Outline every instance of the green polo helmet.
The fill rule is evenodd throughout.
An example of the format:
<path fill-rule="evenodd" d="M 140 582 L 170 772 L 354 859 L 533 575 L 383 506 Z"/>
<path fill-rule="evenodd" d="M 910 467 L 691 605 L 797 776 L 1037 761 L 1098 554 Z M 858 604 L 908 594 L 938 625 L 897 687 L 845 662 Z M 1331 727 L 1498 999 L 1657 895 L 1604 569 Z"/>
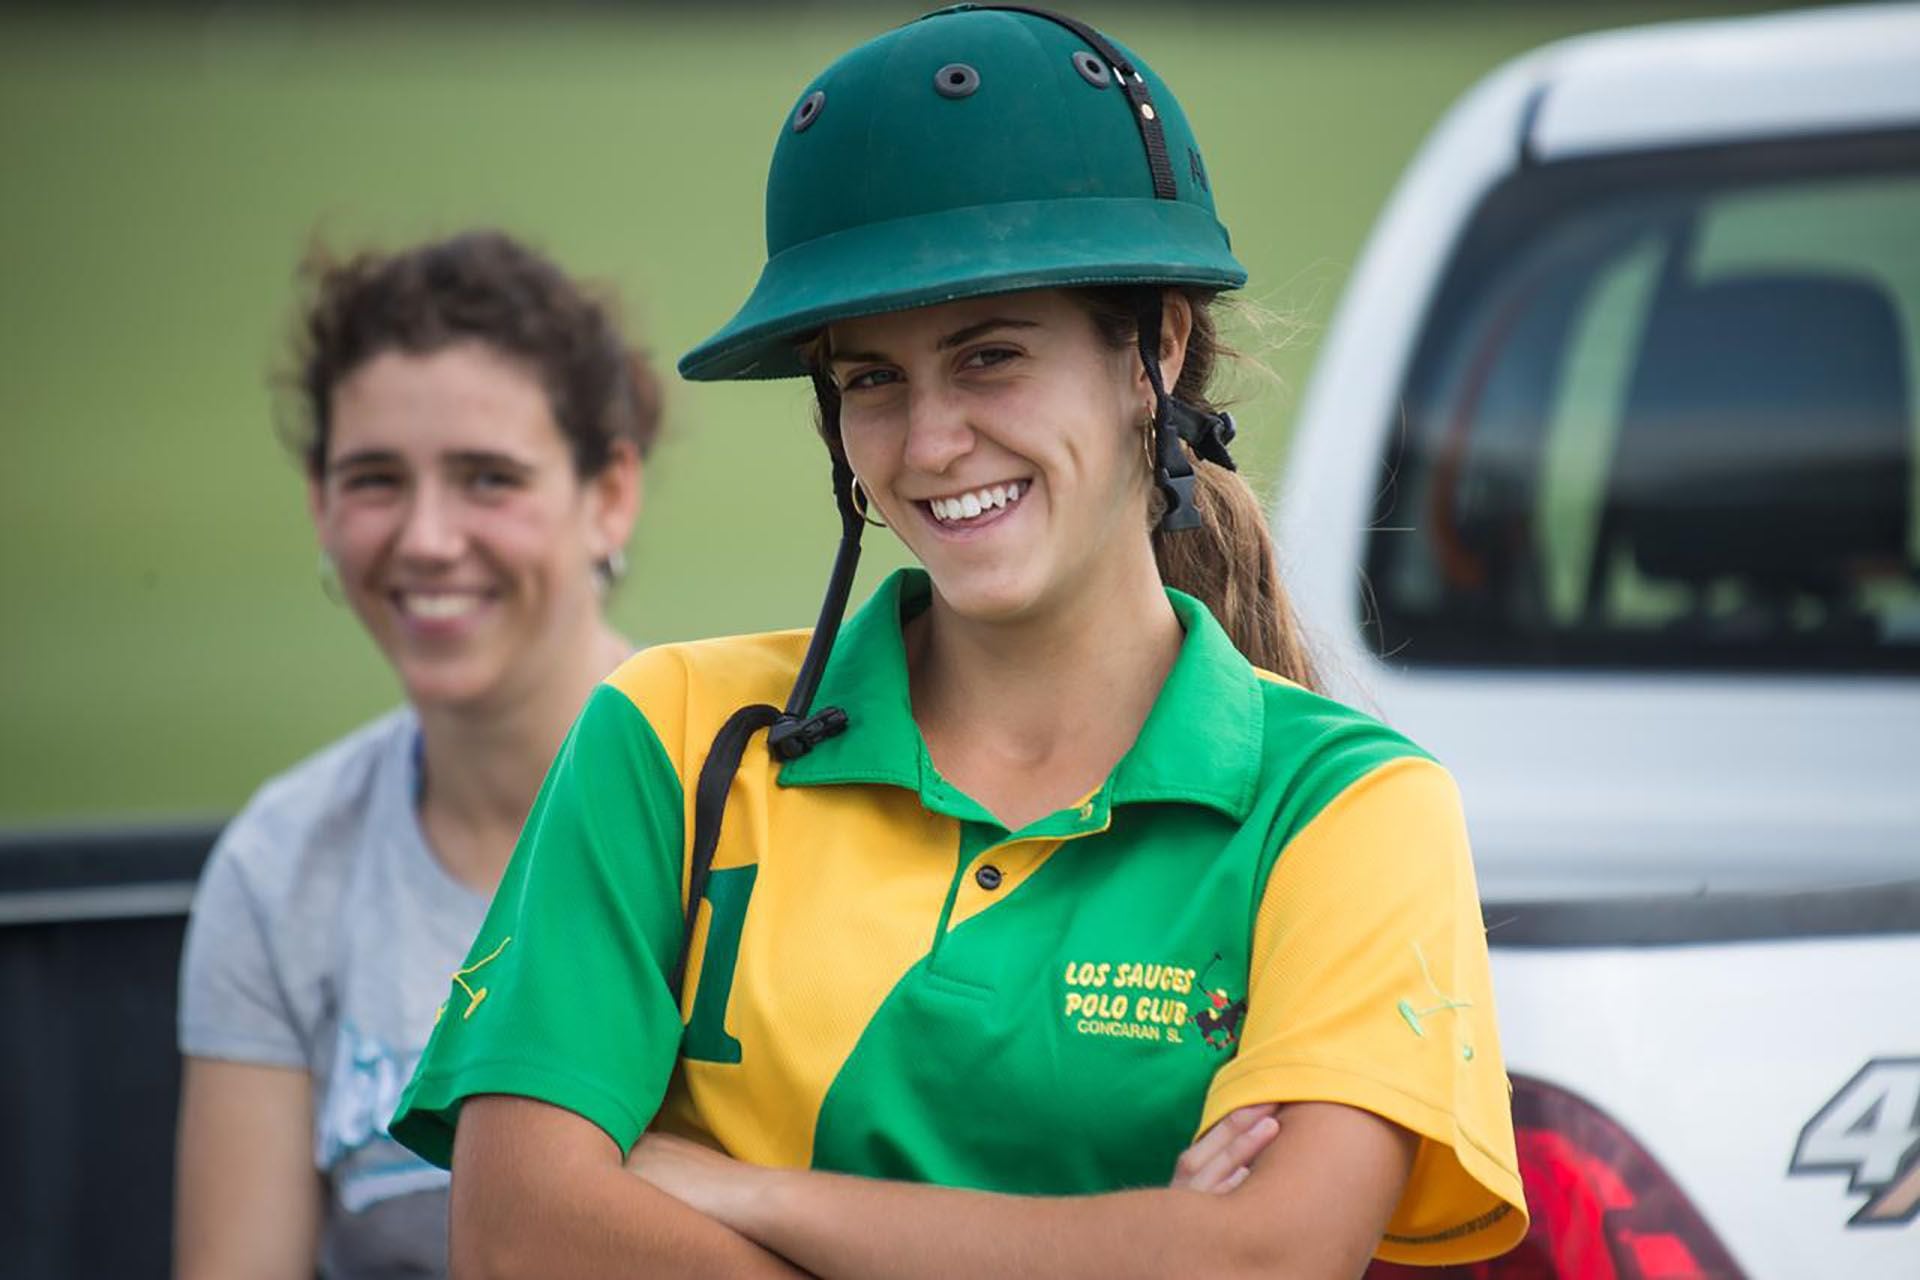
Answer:
<path fill-rule="evenodd" d="M 691 380 L 759 379 L 805 375 L 795 344 L 830 322 L 971 297 L 1043 287 L 1139 284 L 1237 288 L 1247 279 L 1215 214 L 1207 171 L 1184 113 L 1164 83 L 1129 51 L 1072 19 L 1022 8 L 958 5 L 886 33 L 843 56 L 806 87 L 782 123 L 768 177 L 766 208 L 767 261 L 748 300 L 721 330 L 681 359 L 679 371 Z"/>

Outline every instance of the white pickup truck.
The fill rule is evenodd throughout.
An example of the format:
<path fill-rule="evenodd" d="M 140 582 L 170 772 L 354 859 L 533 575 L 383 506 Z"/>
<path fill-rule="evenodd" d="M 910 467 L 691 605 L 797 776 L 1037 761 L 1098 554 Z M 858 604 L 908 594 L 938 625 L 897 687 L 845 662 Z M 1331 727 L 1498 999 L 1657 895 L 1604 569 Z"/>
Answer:
<path fill-rule="evenodd" d="M 1484 80 L 1446 116 L 1404 177 L 1356 267 L 1311 379 L 1276 519 L 1297 601 L 1345 687 L 1445 760 L 1462 784 L 1475 842 L 1534 1232 L 1517 1253 L 1459 1275 L 1596 1280 L 1920 1278 L 1920 317 L 1920 7 L 1878 6 L 1646 28 L 1577 39 L 1527 55 Z"/>

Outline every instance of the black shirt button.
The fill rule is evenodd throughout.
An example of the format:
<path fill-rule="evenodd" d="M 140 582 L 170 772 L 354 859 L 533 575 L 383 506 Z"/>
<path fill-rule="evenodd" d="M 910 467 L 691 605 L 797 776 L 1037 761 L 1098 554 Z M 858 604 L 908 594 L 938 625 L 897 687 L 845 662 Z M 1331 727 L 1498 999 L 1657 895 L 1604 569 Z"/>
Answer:
<path fill-rule="evenodd" d="M 1003 877 L 1000 869 L 991 864 L 983 864 L 975 871 L 975 880 L 982 889 L 989 891 L 995 891 L 1001 885 Z"/>

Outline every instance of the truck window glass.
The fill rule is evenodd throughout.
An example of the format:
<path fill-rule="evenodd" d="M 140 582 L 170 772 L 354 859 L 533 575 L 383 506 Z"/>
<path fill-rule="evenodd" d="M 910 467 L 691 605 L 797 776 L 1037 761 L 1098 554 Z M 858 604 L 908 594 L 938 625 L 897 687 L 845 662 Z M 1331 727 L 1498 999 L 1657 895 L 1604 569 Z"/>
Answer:
<path fill-rule="evenodd" d="M 1530 167 L 1487 198 L 1453 254 L 1409 369 L 1369 544 L 1370 601 L 1382 653 L 1399 664 L 1819 671 L 1920 670 L 1920 150 L 1920 139 L 1901 136 Z"/>

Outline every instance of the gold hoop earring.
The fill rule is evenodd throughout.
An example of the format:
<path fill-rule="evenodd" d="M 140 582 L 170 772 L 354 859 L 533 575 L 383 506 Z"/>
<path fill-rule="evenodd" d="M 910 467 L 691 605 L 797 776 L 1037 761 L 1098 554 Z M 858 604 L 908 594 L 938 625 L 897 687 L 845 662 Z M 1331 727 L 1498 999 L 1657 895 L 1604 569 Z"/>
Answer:
<path fill-rule="evenodd" d="M 870 498 L 863 488 L 857 476 L 851 480 L 851 493 L 854 507 L 863 520 L 872 527 L 885 528 L 890 527 L 883 521 L 870 515 L 871 505 Z"/>

